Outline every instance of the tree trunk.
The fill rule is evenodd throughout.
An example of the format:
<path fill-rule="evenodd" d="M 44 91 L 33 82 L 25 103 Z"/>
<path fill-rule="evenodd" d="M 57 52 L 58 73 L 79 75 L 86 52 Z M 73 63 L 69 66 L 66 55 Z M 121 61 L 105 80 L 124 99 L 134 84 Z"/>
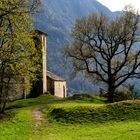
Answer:
<path fill-rule="evenodd" d="M 2 99 L 1 102 L 2 100 L 1 104 L 1 108 L 0 113 L 4 114 L 3 113 L 5 112 L 6 104 L 8 100 L 8 96 L 9 88 L 10 79 L 12 78 L 8 78 L 6 89 L 5 91 L 1 91 L 1 92 L 3 95 Z M 4 92 L 4 93 L 3 94 L 3 92 Z"/>
<path fill-rule="evenodd" d="M 2 103 L 0 101 L 0 112 L 1 114 L 2 107 Z"/>
<path fill-rule="evenodd" d="M 2 98 L 3 100 L 2 94 L 3 90 L 3 86 L 1 86 L 0 89 L 0 114 L 2 110 Z"/>
<path fill-rule="evenodd" d="M 23 99 L 26 99 L 27 95 L 25 87 L 24 86 L 23 93 Z"/>
<path fill-rule="evenodd" d="M 5 111 L 6 106 L 6 102 L 4 102 L 2 107 L 1 111 L 2 115 Z"/>
<path fill-rule="evenodd" d="M 8 94 L 5 90 L 5 94 L 7 95 L 3 95 L 3 99 L 1 103 L 1 106 L 0 113 L 4 114 L 3 113 L 5 112 L 6 104 L 8 99 L 7 98 Z"/>
<path fill-rule="evenodd" d="M 108 101 L 109 103 L 113 103 L 114 101 L 114 93 L 115 89 L 113 85 L 109 85 L 108 90 Z"/>

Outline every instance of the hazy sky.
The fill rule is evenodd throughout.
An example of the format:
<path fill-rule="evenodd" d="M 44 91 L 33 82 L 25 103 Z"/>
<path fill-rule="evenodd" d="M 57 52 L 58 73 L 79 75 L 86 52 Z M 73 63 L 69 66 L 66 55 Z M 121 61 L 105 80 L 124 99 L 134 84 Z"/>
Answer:
<path fill-rule="evenodd" d="M 111 11 L 116 11 L 121 10 L 125 7 L 123 6 L 130 4 L 137 10 L 139 9 L 140 12 L 140 0 L 98 0 L 99 2 L 108 7 Z"/>

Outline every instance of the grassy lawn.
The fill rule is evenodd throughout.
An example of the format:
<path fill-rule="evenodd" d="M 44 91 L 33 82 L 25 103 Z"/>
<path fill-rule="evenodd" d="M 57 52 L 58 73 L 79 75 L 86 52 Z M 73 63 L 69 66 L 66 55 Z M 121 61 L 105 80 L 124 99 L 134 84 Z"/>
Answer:
<path fill-rule="evenodd" d="M 21 100 L 10 103 L 7 107 L 7 113 L 12 112 L 13 116 L 9 119 L 5 119 L 0 121 L 0 140 L 140 140 L 140 101 L 127 101 L 108 105 L 103 102 L 106 100 L 93 96 L 86 96 L 63 99 L 59 99 L 52 96 L 44 95 L 37 98 L 31 99 Z M 41 108 L 42 114 L 44 119 L 42 123 L 36 128 L 35 127 L 36 121 L 33 115 L 33 108 Z"/>
<path fill-rule="evenodd" d="M 14 115 L 10 120 L 2 122 L 1 120 L 0 127 L 0 140 L 19 140 L 24 138 L 24 140 L 28 140 L 28 135 L 32 133 L 32 124 L 33 120 L 32 122 L 31 112 L 29 108 L 24 108 L 22 109 L 12 110 L 12 113 L 15 113 L 15 117 Z"/>
<path fill-rule="evenodd" d="M 117 122 L 119 123 L 111 122 L 113 123 L 108 123 L 97 125 L 87 123 L 89 124 L 67 124 L 51 123 L 48 127 L 48 128 L 43 131 L 40 132 L 40 137 L 37 135 L 32 136 L 32 139 L 35 140 L 41 138 L 41 140 L 81 140 L 139 140 L 140 138 L 140 122 Z"/>

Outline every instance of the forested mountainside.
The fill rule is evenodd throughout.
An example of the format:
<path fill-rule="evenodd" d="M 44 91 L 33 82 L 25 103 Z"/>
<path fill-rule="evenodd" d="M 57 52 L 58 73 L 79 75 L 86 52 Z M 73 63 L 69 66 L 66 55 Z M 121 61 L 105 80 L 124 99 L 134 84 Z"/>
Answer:
<path fill-rule="evenodd" d="M 73 26 L 75 22 L 76 18 L 88 15 L 94 12 L 99 13 L 103 13 L 112 18 L 113 18 L 121 13 L 119 12 L 112 12 L 106 7 L 97 1 L 95 0 L 41 0 L 41 4 L 40 11 L 35 18 L 35 25 L 38 29 L 47 33 L 48 34 L 47 47 L 47 68 L 53 72 L 65 78 L 68 82 L 68 89 L 74 89 L 82 92 L 86 91 L 87 92 L 94 92 L 98 89 L 88 82 L 84 80 L 83 80 L 79 77 L 74 80 L 71 80 L 70 76 L 69 76 L 72 69 L 64 60 L 61 52 L 62 52 L 63 48 L 66 43 L 71 41 L 70 32 L 70 31 Z"/>

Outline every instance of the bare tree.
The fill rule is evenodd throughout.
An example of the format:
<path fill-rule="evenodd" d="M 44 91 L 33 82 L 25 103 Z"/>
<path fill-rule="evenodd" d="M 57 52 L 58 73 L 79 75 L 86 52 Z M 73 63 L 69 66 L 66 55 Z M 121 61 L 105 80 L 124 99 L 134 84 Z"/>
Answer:
<path fill-rule="evenodd" d="M 74 69 L 77 72 L 81 71 L 87 76 L 91 79 L 100 81 L 106 84 L 108 88 L 108 101 L 113 103 L 113 96 L 116 89 L 130 78 L 139 78 L 140 74 L 139 68 L 140 66 L 140 47 L 138 43 L 140 41 L 137 33 L 138 33 L 139 14 L 129 7 L 126 7 L 121 16 L 113 20 L 108 19 L 105 15 L 101 14 L 93 14 L 87 17 L 83 17 L 79 19 L 77 19 L 75 25 L 72 30 L 72 34 L 73 40 L 72 46 L 66 49 L 68 55 L 71 59 L 73 63 Z"/>

